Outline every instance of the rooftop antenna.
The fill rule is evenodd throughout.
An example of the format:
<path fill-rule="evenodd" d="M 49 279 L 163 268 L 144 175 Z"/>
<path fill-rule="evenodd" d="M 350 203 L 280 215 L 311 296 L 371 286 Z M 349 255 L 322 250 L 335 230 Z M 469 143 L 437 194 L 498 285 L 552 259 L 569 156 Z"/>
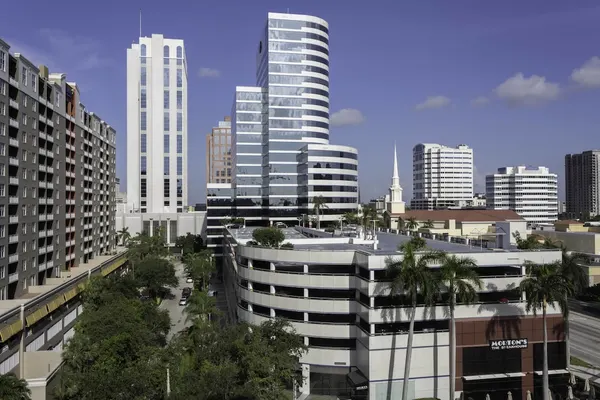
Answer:
<path fill-rule="evenodd" d="M 142 36 L 142 11 L 140 7 L 139 14 L 139 33 L 140 39 Z"/>

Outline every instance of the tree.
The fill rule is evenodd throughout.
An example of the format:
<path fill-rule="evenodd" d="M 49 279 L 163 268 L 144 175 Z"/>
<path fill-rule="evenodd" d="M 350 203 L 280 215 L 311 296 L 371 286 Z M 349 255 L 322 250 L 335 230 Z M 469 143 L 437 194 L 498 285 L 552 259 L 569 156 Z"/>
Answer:
<path fill-rule="evenodd" d="M 403 218 L 399 217 L 397 223 L 397 230 L 400 231 L 405 229 L 405 220 Z"/>
<path fill-rule="evenodd" d="M 315 212 L 317 224 L 317 229 L 320 229 L 320 215 L 322 210 L 328 208 L 326 199 L 321 195 L 317 196 L 312 199 L 313 207 L 313 211 Z"/>
<path fill-rule="evenodd" d="M 359 224 L 360 220 L 360 219 L 357 213 L 353 212 L 345 213 L 343 219 L 345 220 L 347 224 L 355 224 L 353 225 Z"/>
<path fill-rule="evenodd" d="M 417 229 L 419 225 L 415 217 L 409 217 L 406 221 L 406 226 L 408 230 L 412 231 Z"/>
<path fill-rule="evenodd" d="M 402 244 L 401 249 L 404 257 L 400 260 L 390 258 L 386 259 L 387 275 L 391 280 L 389 288 L 392 296 L 400 296 L 407 299 L 410 306 L 410 316 L 409 331 L 406 354 L 402 400 L 408 400 L 408 383 L 410 378 L 410 374 L 415 318 L 418 300 L 419 296 L 423 297 L 426 305 L 430 305 L 434 303 L 435 297 L 439 295 L 439 286 L 436 281 L 429 266 L 433 263 L 439 262 L 444 259 L 444 253 L 416 248 L 410 241 Z"/>
<path fill-rule="evenodd" d="M 196 235 L 188 233 L 184 236 L 180 236 L 176 238 L 175 246 L 180 249 L 183 256 L 189 253 L 193 253 L 202 251 L 205 247 L 204 243 L 202 239 L 201 235 Z"/>
<path fill-rule="evenodd" d="M 549 400 L 548 350 L 547 311 L 548 304 L 553 305 L 557 303 L 565 319 L 568 311 L 567 298 L 573 291 L 573 285 L 560 273 L 561 263 L 543 264 L 537 264 L 527 263 L 527 277 L 520 282 L 520 290 L 526 297 L 526 309 L 528 312 L 533 311 L 535 316 L 540 309 L 542 311 L 543 329 L 543 400 Z"/>
<path fill-rule="evenodd" d="M 184 258 L 185 268 L 188 274 L 198 285 L 202 290 L 206 290 L 211 276 L 216 270 L 216 266 L 214 256 L 210 250 L 205 250 L 198 253 L 190 253 Z"/>
<path fill-rule="evenodd" d="M 206 291 L 194 290 L 188 300 L 188 302 L 184 310 L 187 315 L 186 317 L 186 321 L 190 321 L 194 323 L 198 322 L 205 323 L 210 320 L 211 315 L 217 313 L 216 300 L 213 296 L 209 296 Z"/>
<path fill-rule="evenodd" d="M 513 235 L 517 244 L 518 249 L 526 250 L 537 249 L 542 248 L 542 244 L 540 242 L 540 237 L 537 235 L 530 235 L 525 238 L 527 239 L 522 238 L 519 232 L 514 232 Z"/>
<path fill-rule="evenodd" d="M 127 255 L 130 262 L 135 265 L 143 260 L 147 257 L 166 257 L 169 255 L 169 251 L 165 244 L 165 243 L 159 228 L 152 237 L 145 234 L 138 234 L 129 240 L 128 244 L 129 250 Z"/>
<path fill-rule="evenodd" d="M 434 221 L 430 219 L 429 219 L 423 223 L 422 226 L 422 227 L 426 229 L 430 229 L 434 228 Z"/>
<path fill-rule="evenodd" d="M 14 373 L 7 373 L 9 374 L 0 375 L 0 399 L 5 400 L 31 400 L 31 391 L 28 386 L 26 381 L 17 377 Z"/>
<path fill-rule="evenodd" d="M 165 259 L 157 257 L 144 258 L 136 267 L 135 278 L 141 287 L 146 288 L 152 298 L 157 299 L 162 296 L 168 291 L 167 287 L 176 287 L 178 284 L 178 280 L 175 274 L 175 269 L 172 263 Z"/>
<path fill-rule="evenodd" d="M 373 206 L 369 205 L 363 207 L 362 214 L 362 225 L 365 231 L 368 231 L 373 225 L 373 220 L 379 220 L 379 215 L 378 217 L 377 211 Z"/>
<path fill-rule="evenodd" d="M 471 304 L 477 299 L 477 291 L 482 289 L 482 282 L 476 271 L 477 266 L 473 258 L 461 257 L 454 255 L 450 255 L 445 257 L 440 268 L 440 283 L 447 291 L 451 326 L 450 349 L 451 353 L 450 360 L 450 399 L 454 399 L 455 393 L 456 367 L 456 332 L 455 309 L 457 302 L 465 304 Z"/>
<path fill-rule="evenodd" d="M 117 232 L 118 238 L 122 241 L 122 245 L 126 247 L 127 243 L 131 237 L 131 235 L 128 230 L 128 227 L 123 227 L 122 229 Z"/>
<path fill-rule="evenodd" d="M 280 247 L 285 239 L 285 235 L 281 229 L 274 227 L 269 227 L 265 228 L 258 228 L 253 231 L 252 234 L 254 240 L 258 245 L 267 247 L 276 248 L 280 248 Z"/>

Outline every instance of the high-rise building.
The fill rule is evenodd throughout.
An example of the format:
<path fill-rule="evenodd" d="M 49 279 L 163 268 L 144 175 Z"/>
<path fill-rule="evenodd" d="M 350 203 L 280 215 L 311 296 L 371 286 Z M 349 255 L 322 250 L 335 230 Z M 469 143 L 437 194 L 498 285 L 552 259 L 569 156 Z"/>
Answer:
<path fill-rule="evenodd" d="M 225 117 L 223 121 L 219 121 L 218 126 L 212 128 L 212 132 L 206 136 L 206 183 L 231 183 L 231 117 Z"/>
<path fill-rule="evenodd" d="M 165 213 L 182 212 L 187 202 L 187 70 L 183 40 L 166 38 L 155 34 L 150 37 L 142 37 L 127 50 L 127 199 L 129 209 L 134 212 L 151 213 Z"/>
<path fill-rule="evenodd" d="M 486 204 L 488 209 L 501 210 L 513 210 L 530 224 L 552 223 L 558 219 L 558 175 L 551 173 L 547 167 L 537 167 L 515 166 L 498 168 L 497 173 L 486 176 Z"/>
<path fill-rule="evenodd" d="M 455 147 L 449 147 L 437 144 L 430 144 L 420 143 L 413 148 L 413 198 L 411 202 L 411 208 L 428 210 L 441 209 L 458 206 L 463 202 L 471 201 L 473 197 L 473 151 L 469 146 L 462 144 Z"/>
<path fill-rule="evenodd" d="M 43 285 L 48 278 L 58 277 L 61 271 L 68 270 L 112 250 L 115 245 L 115 153 L 116 131 L 97 115 L 87 110 L 81 101 L 79 88 L 75 83 L 67 82 L 65 74 L 48 74 L 48 68 L 34 65 L 21 54 L 10 54 L 8 44 L 0 39 L 0 300 L 16 298 L 27 293 L 30 286 Z"/>
<path fill-rule="evenodd" d="M 599 170 L 600 162 L 600 150 L 591 150 L 578 154 L 567 154 L 565 157 L 565 177 L 566 199 L 566 209 L 567 215 L 571 218 L 585 218 L 597 216 L 600 212 L 600 174 Z"/>

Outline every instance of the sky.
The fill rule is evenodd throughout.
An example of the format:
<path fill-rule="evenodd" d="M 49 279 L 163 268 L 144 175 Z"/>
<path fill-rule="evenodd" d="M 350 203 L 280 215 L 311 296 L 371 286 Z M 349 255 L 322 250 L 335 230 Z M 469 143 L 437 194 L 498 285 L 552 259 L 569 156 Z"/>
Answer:
<path fill-rule="evenodd" d="M 359 174 L 362 202 L 386 193 L 391 181 L 394 142 L 398 148 L 400 176 L 405 202 L 410 200 L 412 189 L 412 147 L 422 142 L 454 146 L 465 143 L 474 149 L 476 191 L 485 191 L 485 175 L 503 166 L 517 165 L 546 166 L 559 175 L 560 198 L 564 195 L 564 154 L 599 148 L 600 59 L 599 36 L 600 5 L 597 1 L 509 0 L 493 2 L 473 0 L 406 1 L 310 0 L 297 1 L 267 0 L 245 1 L 223 0 L 212 2 L 139 0 L 91 2 L 56 0 L 40 14 L 31 2 L 25 7 L 17 1 L 4 3 L 0 37 L 35 63 L 48 65 L 52 72 L 63 72 L 80 87 L 83 103 L 117 130 L 117 175 L 126 182 L 126 50 L 139 36 L 139 12 L 142 8 L 142 32 L 145 37 L 155 33 L 185 40 L 188 69 L 188 138 L 189 204 L 205 201 L 205 136 L 231 109 L 235 85 L 255 85 L 255 52 L 268 12 L 286 12 L 319 16 L 329 22 L 330 46 L 331 143 L 355 146 L 359 152 Z"/>

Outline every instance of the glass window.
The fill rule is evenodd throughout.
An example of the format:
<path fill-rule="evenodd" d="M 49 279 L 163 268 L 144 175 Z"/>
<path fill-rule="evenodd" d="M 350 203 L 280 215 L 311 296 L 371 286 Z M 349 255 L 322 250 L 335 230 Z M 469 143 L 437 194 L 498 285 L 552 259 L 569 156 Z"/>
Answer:
<path fill-rule="evenodd" d="M 141 55 L 142 57 L 146 57 L 146 46 L 147 45 L 143 44 L 141 46 Z"/>
<path fill-rule="evenodd" d="M 177 87 L 180 88 L 182 87 L 182 69 L 177 69 Z"/>
<path fill-rule="evenodd" d="M 167 45 L 166 44 L 163 48 L 163 56 L 164 58 L 168 58 L 170 57 L 169 46 Z"/>
<path fill-rule="evenodd" d="M 177 46 L 176 50 L 177 58 L 183 58 L 182 46 L 181 48 L 181 46 Z"/>
<path fill-rule="evenodd" d="M 170 97 L 170 91 L 166 89 L 165 91 L 164 89 L 164 105 L 163 103 L 164 109 L 168 110 L 169 109 Z"/>
<path fill-rule="evenodd" d="M 168 132 L 170 129 L 170 117 L 168 112 L 164 112 L 164 124 L 163 129 Z"/>
<path fill-rule="evenodd" d="M 165 156 L 164 159 L 164 163 L 163 167 L 164 171 L 164 175 L 169 175 L 170 164 L 170 160 L 169 156 Z"/>
<path fill-rule="evenodd" d="M 178 132 L 182 132 L 183 130 L 183 118 L 182 113 L 178 112 L 177 115 L 177 130 Z"/>
<path fill-rule="evenodd" d="M 147 80 L 146 73 L 146 68 L 147 67 L 143 66 L 141 68 L 141 80 L 140 84 L 143 86 L 145 86 L 147 84 L 146 81 Z"/>
<path fill-rule="evenodd" d="M 182 96 L 182 91 L 177 91 L 177 108 L 178 110 L 182 110 L 182 101 L 183 103 Z"/>
<path fill-rule="evenodd" d="M 147 93 L 146 88 L 142 88 L 141 90 L 140 105 L 141 108 L 146 108 L 147 106 Z"/>
<path fill-rule="evenodd" d="M 140 151 L 143 153 L 147 152 L 147 135 L 145 134 L 141 134 L 140 141 Z"/>
<path fill-rule="evenodd" d="M 146 123 L 147 119 L 146 116 L 146 112 L 144 111 L 142 111 L 140 115 L 140 129 L 142 130 L 146 130 Z"/>
<path fill-rule="evenodd" d="M 182 175 L 183 163 L 182 157 L 177 157 L 177 175 L 181 176 Z"/>
<path fill-rule="evenodd" d="M 147 166 L 147 160 L 146 156 L 141 156 L 140 161 L 140 166 L 141 174 L 144 175 L 146 174 Z"/>
<path fill-rule="evenodd" d="M 170 136 L 167 134 L 165 134 L 164 137 L 164 153 L 169 153 L 170 151 Z"/>
<path fill-rule="evenodd" d="M 170 81 L 169 67 L 165 67 L 163 72 L 164 86 L 165 87 L 169 87 L 170 85 L 169 81 Z"/>
<path fill-rule="evenodd" d="M 183 140 L 182 135 L 177 135 L 177 153 L 182 153 L 182 142 Z"/>

